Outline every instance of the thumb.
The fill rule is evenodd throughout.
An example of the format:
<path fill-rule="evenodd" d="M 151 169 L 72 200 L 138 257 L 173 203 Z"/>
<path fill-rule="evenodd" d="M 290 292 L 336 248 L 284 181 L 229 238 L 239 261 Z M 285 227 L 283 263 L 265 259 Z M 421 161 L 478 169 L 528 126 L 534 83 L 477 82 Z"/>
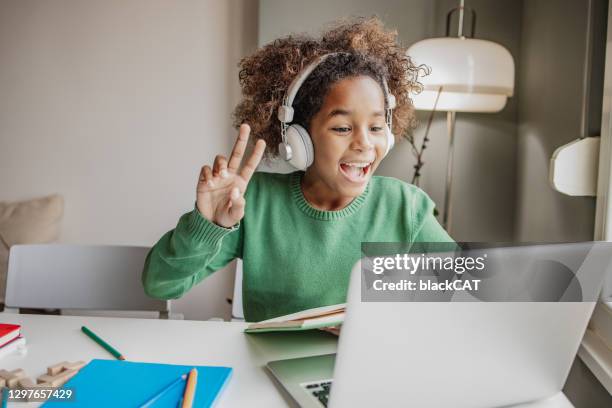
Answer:
<path fill-rule="evenodd" d="M 244 216 L 245 199 L 240 193 L 238 187 L 233 187 L 230 194 L 230 199 L 228 203 L 229 207 L 229 212 L 232 217 L 238 220 Z"/>

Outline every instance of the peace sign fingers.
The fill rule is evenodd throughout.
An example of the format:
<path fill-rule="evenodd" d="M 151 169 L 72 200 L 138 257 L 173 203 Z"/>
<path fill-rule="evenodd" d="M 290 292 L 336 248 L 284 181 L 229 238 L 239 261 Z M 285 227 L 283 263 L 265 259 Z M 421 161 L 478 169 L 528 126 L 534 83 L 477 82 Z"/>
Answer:
<path fill-rule="evenodd" d="M 217 155 L 212 169 L 208 166 L 203 166 L 196 192 L 197 196 L 196 205 L 200 213 L 207 219 L 218 225 L 228 228 L 234 225 L 242 219 L 244 214 L 245 199 L 243 195 L 246 191 L 249 182 L 265 151 L 266 143 L 263 139 L 257 140 L 252 153 L 239 172 L 239 168 L 247 146 L 250 130 L 249 125 L 243 124 L 240 128 L 239 134 L 228 162 L 223 155 Z"/>
<path fill-rule="evenodd" d="M 256 143 L 253 151 L 247 162 L 243 167 L 240 173 L 241 177 L 248 183 L 261 159 L 265 150 L 266 144 L 265 140 L 259 138 Z"/>
<path fill-rule="evenodd" d="M 250 126 L 247 124 L 242 124 L 239 129 L 239 134 L 231 153 L 230 159 L 228 165 L 228 170 L 230 171 L 237 172 L 240 166 L 241 161 L 247 146 L 248 139 L 250 132 Z"/>

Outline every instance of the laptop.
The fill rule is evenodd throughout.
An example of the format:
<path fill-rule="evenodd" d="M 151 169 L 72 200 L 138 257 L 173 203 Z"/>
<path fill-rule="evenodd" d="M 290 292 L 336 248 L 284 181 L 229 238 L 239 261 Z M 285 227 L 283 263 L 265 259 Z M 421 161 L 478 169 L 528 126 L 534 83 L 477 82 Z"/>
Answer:
<path fill-rule="evenodd" d="M 496 265 L 483 273 L 490 286 L 503 287 L 504 293 L 511 297 L 489 298 L 484 300 L 366 302 L 362 300 L 362 262 L 371 262 L 364 258 L 356 263 L 352 270 L 348 294 L 346 315 L 339 340 L 337 354 L 322 355 L 268 362 L 267 368 L 300 407 L 410 406 L 421 407 L 501 407 L 547 398 L 560 392 L 565 382 L 599 295 L 605 274 L 611 274 L 612 248 L 608 243 L 580 243 L 524 246 L 468 251 L 467 256 L 476 256 L 486 251 Z M 522 292 L 536 293 L 535 301 L 526 301 Z M 550 288 L 557 292 L 557 302 L 550 299 Z"/>

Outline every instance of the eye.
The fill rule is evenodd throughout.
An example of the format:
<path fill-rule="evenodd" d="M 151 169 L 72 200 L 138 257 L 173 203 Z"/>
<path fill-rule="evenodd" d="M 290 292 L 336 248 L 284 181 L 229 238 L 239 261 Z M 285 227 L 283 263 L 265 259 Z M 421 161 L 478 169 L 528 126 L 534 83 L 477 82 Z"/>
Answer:
<path fill-rule="evenodd" d="M 373 132 L 379 132 L 383 131 L 384 128 L 380 126 L 374 126 L 369 129 Z"/>
<path fill-rule="evenodd" d="M 335 127 L 331 129 L 339 133 L 345 133 L 350 132 L 351 129 L 348 127 Z"/>

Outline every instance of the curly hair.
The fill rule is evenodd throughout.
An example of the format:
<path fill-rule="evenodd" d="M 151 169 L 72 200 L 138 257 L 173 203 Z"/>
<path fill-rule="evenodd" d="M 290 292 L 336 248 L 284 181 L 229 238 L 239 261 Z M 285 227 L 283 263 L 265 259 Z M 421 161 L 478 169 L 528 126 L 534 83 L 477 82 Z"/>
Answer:
<path fill-rule="evenodd" d="M 311 118 L 319 111 L 331 86 L 341 79 L 362 75 L 370 76 L 382 86 L 382 78 L 386 79 L 390 93 L 396 97 L 396 107 L 393 112 L 393 134 L 401 135 L 415 127 L 416 123 L 410 92 L 421 92 L 422 86 L 418 81 L 420 74 L 428 69 L 424 66 L 416 66 L 406 53 L 406 49 L 397 42 L 397 31 L 387 31 L 377 17 L 337 21 L 317 39 L 306 35 L 292 35 L 278 39 L 264 46 L 251 55 L 242 59 L 239 64 L 239 77 L 243 98 L 234 111 L 234 126 L 238 127 L 242 123 L 249 123 L 254 137 L 265 139 L 267 145 L 265 155 L 268 159 L 278 155 L 278 145 L 281 141 L 280 124 L 276 117 L 276 113 L 290 84 L 300 71 L 320 55 L 331 53 L 339 53 L 326 59 L 311 73 L 298 92 L 293 104 L 295 111 L 294 123 L 298 123 L 308 129 Z"/>

